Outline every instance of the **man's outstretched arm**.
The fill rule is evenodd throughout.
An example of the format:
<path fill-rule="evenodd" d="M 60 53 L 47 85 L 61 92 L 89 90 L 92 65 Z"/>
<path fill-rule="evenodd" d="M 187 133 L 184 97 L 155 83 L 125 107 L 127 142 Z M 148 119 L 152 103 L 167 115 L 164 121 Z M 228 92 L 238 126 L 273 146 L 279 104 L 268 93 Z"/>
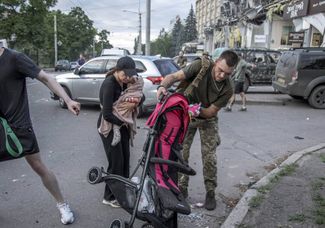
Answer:
<path fill-rule="evenodd" d="M 68 108 L 73 114 L 78 115 L 80 111 L 80 103 L 73 101 L 68 95 L 65 91 L 60 84 L 58 84 L 56 80 L 52 77 L 46 73 L 42 70 L 41 70 L 37 77 L 37 79 L 43 83 L 45 85 L 54 93 L 63 99 L 67 105 Z"/>

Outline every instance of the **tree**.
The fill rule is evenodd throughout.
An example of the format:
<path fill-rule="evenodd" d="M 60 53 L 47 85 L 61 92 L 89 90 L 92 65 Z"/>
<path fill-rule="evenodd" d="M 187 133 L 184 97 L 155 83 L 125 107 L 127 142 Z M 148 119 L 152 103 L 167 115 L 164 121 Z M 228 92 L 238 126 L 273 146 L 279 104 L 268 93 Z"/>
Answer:
<path fill-rule="evenodd" d="M 177 16 L 176 19 L 176 21 L 173 27 L 172 33 L 171 34 L 171 38 L 172 42 L 171 51 L 172 55 L 176 55 L 181 49 L 181 46 L 184 42 L 184 27 L 181 22 L 181 20 L 179 16 Z"/>
<path fill-rule="evenodd" d="M 191 8 L 185 22 L 184 33 L 184 41 L 186 42 L 190 42 L 196 40 L 197 40 L 198 33 L 196 27 L 196 19 L 193 8 L 193 5 L 191 5 Z"/>
<path fill-rule="evenodd" d="M 151 42 L 151 52 L 153 55 L 157 55 L 159 54 L 163 56 L 173 57 L 175 53 L 171 53 L 171 49 L 172 45 L 171 35 L 166 32 L 164 28 L 162 28 L 158 37 L 155 41 Z"/>
<path fill-rule="evenodd" d="M 89 19 L 83 10 L 79 7 L 74 7 L 68 15 L 68 22 L 65 26 L 69 28 L 69 32 L 66 34 L 60 34 L 60 36 L 65 36 L 68 42 L 66 45 L 68 46 L 70 59 L 78 57 L 80 53 L 92 53 L 95 36 L 97 33 L 96 29 L 93 26 L 93 21 Z"/>
<path fill-rule="evenodd" d="M 0 31 L 3 36 L 7 39 L 11 41 L 10 46 L 23 51 L 33 58 L 38 64 L 40 57 L 40 52 L 47 42 L 44 35 L 47 31 L 46 21 L 46 17 L 49 11 L 49 8 L 56 4 L 57 0 L 30 1 L 20 0 L 11 1 L 5 0 L 0 3 Z M 15 40 L 10 40 L 14 34 Z"/>
<path fill-rule="evenodd" d="M 113 45 L 111 45 L 108 39 L 110 32 L 104 29 L 97 33 L 97 37 L 98 39 L 95 43 L 95 50 L 97 54 L 97 55 L 102 52 L 103 49 L 108 49 L 113 48 Z"/>

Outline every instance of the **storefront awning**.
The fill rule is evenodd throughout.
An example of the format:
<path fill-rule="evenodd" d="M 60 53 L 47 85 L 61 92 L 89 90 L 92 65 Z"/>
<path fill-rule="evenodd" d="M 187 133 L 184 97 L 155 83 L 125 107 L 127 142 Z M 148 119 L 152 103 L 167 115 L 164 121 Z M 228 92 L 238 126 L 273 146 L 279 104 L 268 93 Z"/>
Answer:
<path fill-rule="evenodd" d="M 319 13 L 317 14 L 316 14 L 304 17 L 303 20 L 315 27 L 320 33 L 324 35 L 325 29 L 325 13 Z"/>

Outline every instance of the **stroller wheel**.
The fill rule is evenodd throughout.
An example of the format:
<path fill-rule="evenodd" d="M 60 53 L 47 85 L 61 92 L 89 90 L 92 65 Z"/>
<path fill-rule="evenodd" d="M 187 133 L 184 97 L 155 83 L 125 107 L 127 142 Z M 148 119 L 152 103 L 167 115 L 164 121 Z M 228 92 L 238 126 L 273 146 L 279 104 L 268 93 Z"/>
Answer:
<path fill-rule="evenodd" d="M 116 219 L 111 223 L 110 228 L 125 228 L 125 223 L 118 219 Z"/>
<path fill-rule="evenodd" d="M 90 184 L 96 184 L 100 182 L 102 177 L 102 172 L 100 168 L 98 167 L 92 167 L 89 171 L 88 170 L 87 179 Z"/>

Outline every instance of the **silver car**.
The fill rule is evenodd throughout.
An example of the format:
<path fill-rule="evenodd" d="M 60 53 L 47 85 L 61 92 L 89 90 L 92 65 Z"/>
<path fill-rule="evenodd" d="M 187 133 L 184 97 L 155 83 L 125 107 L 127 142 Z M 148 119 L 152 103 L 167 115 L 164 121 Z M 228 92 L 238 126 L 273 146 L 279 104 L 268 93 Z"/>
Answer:
<path fill-rule="evenodd" d="M 116 63 L 120 56 L 103 56 L 101 57 L 93 58 L 80 67 L 76 69 L 73 73 L 69 73 L 56 76 L 57 81 L 65 90 L 72 99 L 84 104 L 99 104 L 99 92 L 101 85 L 105 78 L 107 72 L 116 65 Z M 178 71 L 179 67 L 174 62 L 171 58 L 164 58 L 153 56 L 133 56 L 129 56 L 134 59 L 137 68 L 144 71 L 138 74 L 144 78 L 144 85 L 143 92 L 145 96 L 145 100 L 140 108 L 140 115 L 153 109 L 157 102 L 156 95 L 157 87 L 165 75 Z M 62 108 L 66 108 L 66 104 L 62 99 L 51 93 L 51 98 L 55 100 L 59 100 L 59 104 Z"/>

